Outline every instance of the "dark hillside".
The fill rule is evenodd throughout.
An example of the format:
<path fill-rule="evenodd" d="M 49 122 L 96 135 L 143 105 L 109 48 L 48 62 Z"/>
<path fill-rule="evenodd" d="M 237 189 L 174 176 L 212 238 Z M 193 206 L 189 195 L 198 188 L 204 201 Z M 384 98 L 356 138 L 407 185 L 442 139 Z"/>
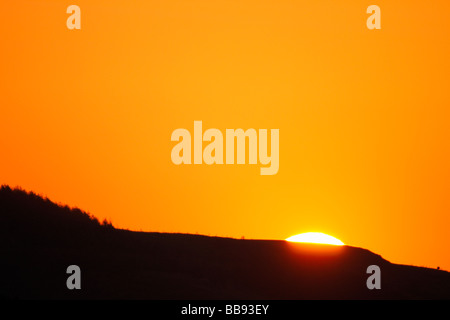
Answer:
<path fill-rule="evenodd" d="M 294 244 L 283 241 L 243 240 L 182 234 L 146 233 L 116 229 L 107 223 L 102 223 L 81 210 L 60 206 L 32 193 L 3 186 L 0 193 L 0 296 L 4 298 L 36 299 L 450 299 L 450 273 L 443 271 L 393 264 L 365 249 L 346 246 L 341 247 L 317 245 Z M 382 290 L 370 290 L 366 288 L 367 266 L 377 264 L 382 272 Z M 81 290 L 68 290 L 66 286 L 66 268 L 73 263 L 81 268 Z"/>

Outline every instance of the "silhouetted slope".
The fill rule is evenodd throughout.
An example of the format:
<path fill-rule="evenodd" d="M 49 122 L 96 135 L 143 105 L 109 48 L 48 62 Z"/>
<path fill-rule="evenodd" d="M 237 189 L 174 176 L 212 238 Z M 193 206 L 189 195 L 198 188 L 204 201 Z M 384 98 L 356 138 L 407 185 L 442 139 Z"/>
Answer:
<path fill-rule="evenodd" d="M 34 194 L 2 187 L 0 191 L 0 275 L 0 296 L 7 298 L 118 299 L 379 299 L 450 299 L 450 273 L 443 271 L 392 264 L 367 250 L 348 246 L 342 247 L 294 244 L 283 241 L 243 240 L 193 235 L 136 232 L 115 229 L 110 225 L 102 225 L 94 218 L 79 210 L 59 206 Z M 380 266 L 382 273 L 382 290 L 368 290 L 366 286 L 366 268 L 372 264 Z M 73 264 L 80 266 L 82 275 L 81 290 L 67 290 L 66 285 L 66 267 Z"/>

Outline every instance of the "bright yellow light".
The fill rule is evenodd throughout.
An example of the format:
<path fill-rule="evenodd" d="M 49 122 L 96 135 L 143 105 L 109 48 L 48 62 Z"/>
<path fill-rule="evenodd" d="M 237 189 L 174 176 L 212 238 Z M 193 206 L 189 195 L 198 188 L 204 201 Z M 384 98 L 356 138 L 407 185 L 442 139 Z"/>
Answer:
<path fill-rule="evenodd" d="M 308 233 L 304 233 L 292 236 L 286 239 L 286 241 L 294 242 L 311 243 L 321 244 L 338 245 L 344 245 L 344 243 L 338 239 L 329 235 L 323 233 L 315 232 L 306 232 Z"/>

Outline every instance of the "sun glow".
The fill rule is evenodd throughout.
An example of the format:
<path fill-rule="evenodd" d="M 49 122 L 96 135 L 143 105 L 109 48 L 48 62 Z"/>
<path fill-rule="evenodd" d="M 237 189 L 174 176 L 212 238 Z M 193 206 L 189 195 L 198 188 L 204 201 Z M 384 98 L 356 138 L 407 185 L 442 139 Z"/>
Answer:
<path fill-rule="evenodd" d="M 340 240 L 336 238 L 326 234 L 318 232 L 306 232 L 308 233 L 304 233 L 292 236 L 286 239 L 286 241 L 292 242 L 311 243 L 321 244 L 338 245 L 344 245 L 344 243 Z"/>

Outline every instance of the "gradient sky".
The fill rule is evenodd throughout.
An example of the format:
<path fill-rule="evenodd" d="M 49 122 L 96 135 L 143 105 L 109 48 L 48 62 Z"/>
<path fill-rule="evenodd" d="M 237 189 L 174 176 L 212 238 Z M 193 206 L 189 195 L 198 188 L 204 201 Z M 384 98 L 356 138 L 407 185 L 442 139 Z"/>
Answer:
<path fill-rule="evenodd" d="M 450 1 L 377 1 L 211 0 L 109 1 L 14 0 L 0 3 L 0 169 L 0 183 L 24 188 L 49 197 L 53 201 L 79 207 L 102 219 L 110 219 L 115 227 L 133 230 L 187 233 L 265 239 L 283 239 L 298 233 L 313 231 L 328 233 L 351 245 L 367 248 L 392 262 L 450 269 L 450 198 L 449 194 L 450 132 L 450 42 Z M 277 176 L 259 175 L 260 165 L 204 165 L 176 166 L 171 161 L 171 132 L 177 128 L 193 129 L 193 120 L 203 120 L 203 128 L 280 129 L 280 167 Z M 381 7 L 382 30 L 368 30 L 366 8 L 373 3 Z M 81 7 L 81 30 L 68 30 L 66 8 L 73 3 Z"/>

